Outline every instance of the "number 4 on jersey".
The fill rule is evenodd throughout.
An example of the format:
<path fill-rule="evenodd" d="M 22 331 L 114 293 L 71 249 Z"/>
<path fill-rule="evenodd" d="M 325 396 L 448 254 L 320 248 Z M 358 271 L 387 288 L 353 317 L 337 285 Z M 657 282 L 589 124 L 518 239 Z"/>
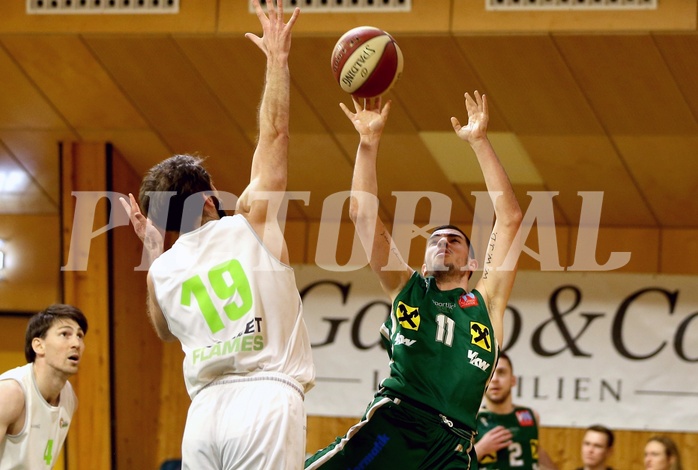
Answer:
<path fill-rule="evenodd" d="M 53 455 L 53 445 L 54 441 L 53 439 L 49 439 L 46 446 L 43 457 L 44 462 L 45 461 L 46 465 L 50 466 L 52 461 Z"/>

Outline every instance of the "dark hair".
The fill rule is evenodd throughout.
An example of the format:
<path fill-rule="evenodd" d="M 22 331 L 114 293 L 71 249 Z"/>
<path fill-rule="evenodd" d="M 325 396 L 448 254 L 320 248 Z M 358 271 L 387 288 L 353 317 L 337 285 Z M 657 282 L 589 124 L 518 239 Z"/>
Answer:
<path fill-rule="evenodd" d="M 592 431 L 605 434 L 607 438 L 607 447 L 609 448 L 613 447 L 614 441 L 614 435 L 611 429 L 599 424 L 595 424 L 587 428 L 586 431 Z"/>
<path fill-rule="evenodd" d="M 663 445 L 668 459 L 670 459 L 673 455 L 674 459 L 674 462 L 669 469 L 674 470 L 682 470 L 682 466 L 679 453 L 678 448 L 674 441 L 670 438 L 666 436 L 654 436 L 649 439 L 647 443 L 654 441 L 659 443 Z"/>
<path fill-rule="evenodd" d="M 439 230 L 450 229 L 456 230 L 457 231 L 461 234 L 463 235 L 469 248 L 471 253 L 472 253 L 471 243 L 469 238 L 462 229 L 461 229 L 457 226 L 449 224 L 445 225 L 442 225 L 435 228 L 431 230 L 430 234 L 432 234 Z"/>
<path fill-rule="evenodd" d="M 501 361 L 502 359 L 506 360 L 509 364 L 512 373 L 513 375 L 513 364 L 510 358 L 505 352 L 502 352 L 499 354 L 498 361 Z"/>
<path fill-rule="evenodd" d="M 465 239 L 468 248 L 469 256 L 474 259 L 475 255 L 472 247 L 471 242 L 469 238 L 462 229 L 455 225 L 448 224 L 444 225 L 438 226 L 431 230 L 430 234 L 434 234 L 437 230 L 451 229 L 455 230 L 461 234 L 462 234 Z M 472 277 L 473 272 L 471 270 L 468 274 L 468 280 Z"/>
<path fill-rule="evenodd" d="M 88 328 L 87 320 L 80 309 L 71 305 L 63 304 L 54 304 L 37 313 L 31 317 L 27 326 L 25 337 L 25 356 L 28 362 L 33 363 L 36 357 L 36 353 L 33 349 L 32 344 L 34 338 L 45 338 L 47 332 L 56 321 L 63 320 L 74 320 L 86 335 Z"/>
<path fill-rule="evenodd" d="M 147 172 L 142 181 L 139 193 L 139 204 L 144 215 L 149 218 L 157 226 L 169 231 L 189 232 L 195 228 L 195 223 L 201 213 L 184 214 L 185 202 L 192 195 L 206 191 L 212 191 L 212 180 L 208 172 L 203 165 L 204 158 L 187 154 L 180 154 L 171 157 L 154 166 Z"/>

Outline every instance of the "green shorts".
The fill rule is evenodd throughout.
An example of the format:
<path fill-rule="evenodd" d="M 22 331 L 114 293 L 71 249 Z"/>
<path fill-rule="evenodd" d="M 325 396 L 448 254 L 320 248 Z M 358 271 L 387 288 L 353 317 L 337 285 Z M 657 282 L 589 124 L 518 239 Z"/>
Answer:
<path fill-rule="evenodd" d="M 306 459 L 305 469 L 345 470 L 382 469 L 423 469 L 427 470 L 448 469 L 478 469 L 473 442 L 473 431 L 460 428 L 434 411 L 428 411 L 416 404 L 385 395 L 377 395 L 368 407 L 361 421 L 349 429 L 346 435 L 338 438 L 330 445 Z"/>

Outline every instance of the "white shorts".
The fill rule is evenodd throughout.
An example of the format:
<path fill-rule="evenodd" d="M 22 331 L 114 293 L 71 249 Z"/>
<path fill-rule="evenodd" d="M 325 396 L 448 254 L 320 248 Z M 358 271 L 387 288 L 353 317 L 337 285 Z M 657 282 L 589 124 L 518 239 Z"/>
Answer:
<path fill-rule="evenodd" d="M 189 409 L 182 444 L 183 470 L 230 470 L 234 469 L 257 470 L 303 469 L 306 446 L 306 420 L 302 386 L 291 377 L 277 373 L 256 373 L 245 377 L 227 376 L 217 380 L 199 392 L 193 400 Z"/>

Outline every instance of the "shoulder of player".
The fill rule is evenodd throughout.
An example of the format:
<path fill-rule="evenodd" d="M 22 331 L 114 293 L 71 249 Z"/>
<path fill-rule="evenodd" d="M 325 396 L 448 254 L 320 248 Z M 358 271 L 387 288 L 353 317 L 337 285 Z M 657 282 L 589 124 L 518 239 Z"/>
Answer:
<path fill-rule="evenodd" d="M 21 415 L 25 408 L 25 391 L 20 382 L 14 379 L 4 379 L 0 381 L 0 402 L 4 404 L 0 409 L 0 424 L 9 425 L 16 421 Z"/>

